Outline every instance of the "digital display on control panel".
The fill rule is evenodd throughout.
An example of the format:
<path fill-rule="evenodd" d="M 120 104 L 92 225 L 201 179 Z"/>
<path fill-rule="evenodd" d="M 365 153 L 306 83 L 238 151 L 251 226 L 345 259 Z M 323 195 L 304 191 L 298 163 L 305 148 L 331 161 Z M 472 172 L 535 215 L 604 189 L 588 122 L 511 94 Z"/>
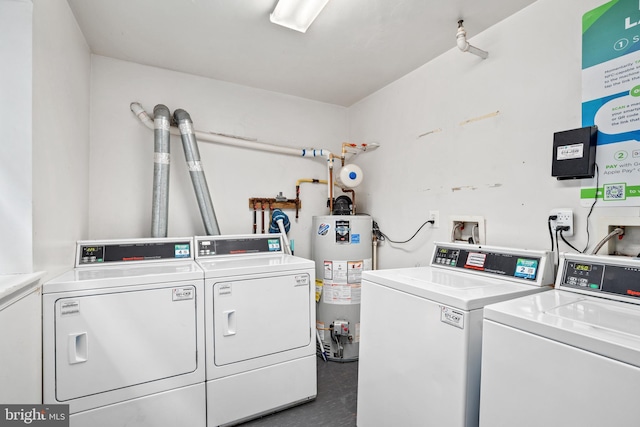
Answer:
<path fill-rule="evenodd" d="M 445 266 L 460 269 L 468 269 L 501 276 L 506 276 L 535 281 L 537 277 L 540 265 L 540 259 L 536 258 L 522 257 L 518 255 L 472 249 L 469 250 L 465 249 L 442 247 L 437 247 L 434 256 L 433 264 Z"/>
<path fill-rule="evenodd" d="M 640 298 L 640 267 L 632 267 L 628 266 L 597 263 L 574 262 L 569 260 L 565 263 L 565 268 L 562 279 L 562 285 L 596 293 L 604 293 L 621 295 L 627 297 Z"/>
<path fill-rule="evenodd" d="M 126 262 L 144 261 L 170 259 L 186 259 L 191 257 L 191 244 L 188 240 L 164 242 L 124 243 L 120 243 L 96 245 L 81 245 L 79 263 L 81 265 L 85 265 L 97 263 Z"/>
<path fill-rule="evenodd" d="M 197 242 L 198 246 L 198 256 L 211 256 L 228 255 L 258 253 L 273 253 L 282 251 L 281 243 L 281 239 L 276 237 L 258 237 L 256 238 L 238 238 L 222 239 L 200 240 Z"/>

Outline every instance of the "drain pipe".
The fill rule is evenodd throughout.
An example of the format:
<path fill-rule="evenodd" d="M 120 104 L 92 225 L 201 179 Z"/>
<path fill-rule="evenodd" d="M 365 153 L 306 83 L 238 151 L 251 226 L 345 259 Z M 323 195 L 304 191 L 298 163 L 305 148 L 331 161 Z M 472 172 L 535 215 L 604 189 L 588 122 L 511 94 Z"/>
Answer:
<path fill-rule="evenodd" d="M 466 39 L 466 32 L 463 26 L 463 20 L 458 20 L 458 28 L 456 36 L 457 45 L 459 49 L 463 52 L 468 52 L 476 55 L 485 60 L 488 56 L 488 52 L 485 51 L 470 45 Z"/>
<path fill-rule="evenodd" d="M 220 232 L 205 176 L 202 167 L 197 143 L 196 136 L 193 130 L 192 121 L 189 114 L 185 110 L 179 109 L 174 111 L 174 119 L 178 126 L 181 137 L 186 160 L 203 221 L 207 235 L 219 235 Z"/>
<path fill-rule="evenodd" d="M 169 176 L 170 170 L 170 111 L 165 105 L 159 104 L 154 107 L 154 170 L 152 206 L 151 237 L 167 237 L 168 229 Z"/>
<path fill-rule="evenodd" d="M 327 162 L 327 169 L 328 181 L 332 183 L 333 161 L 333 154 L 329 151 L 325 149 L 302 149 L 283 146 L 255 141 L 232 137 L 214 133 L 197 131 L 192 130 L 193 136 L 200 141 L 215 143 L 256 150 L 302 157 L 324 157 Z M 139 102 L 131 102 L 130 109 L 145 126 L 150 129 L 154 129 L 154 122 Z M 181 135 L 180 131 L 171 126 L 170 131 L 171 135 Z M 332 195 L 331 186 L 329 186 L 329 192 L 328 196 L 331 200 Z"/>

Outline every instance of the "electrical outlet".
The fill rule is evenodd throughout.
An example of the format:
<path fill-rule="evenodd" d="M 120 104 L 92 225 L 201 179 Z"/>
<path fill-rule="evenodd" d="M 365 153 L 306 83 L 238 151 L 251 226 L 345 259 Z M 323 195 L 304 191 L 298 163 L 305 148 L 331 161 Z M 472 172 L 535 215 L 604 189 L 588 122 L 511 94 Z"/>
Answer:
<path fill-rule="evenodd" d="M 558 227 L 569 227 L 568 230 L 563 231 L 563 236 L 567 237 L 572 236 L 574 232 L 573 219 L 573 210 L 570 208 L 558 208 L 554 209 L 550 212 L 550 216 L 554 215 L 557 216 L 557 219 L 551 221 L 551 226 L 554 233 Z"/>
<path fill-rule="evenodd" d="M 432 224 L 432 228 L 439 228 L 439 211 L 429 211 L 429 220 L 433 220 L 434 221 Z"/>

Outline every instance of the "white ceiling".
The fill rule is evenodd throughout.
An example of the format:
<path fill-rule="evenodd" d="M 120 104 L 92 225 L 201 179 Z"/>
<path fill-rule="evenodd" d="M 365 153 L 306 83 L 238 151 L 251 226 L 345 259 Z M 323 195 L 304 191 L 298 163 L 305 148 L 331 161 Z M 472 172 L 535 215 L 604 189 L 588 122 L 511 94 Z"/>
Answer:
<path fill-rule="evenodd" d="M 344 106 L 349 106 L 456 46 L 457 21 L 462 17 L 469 38 L 531 4 L 536 0 L 331 0 L 306 33 L 301 33 L 270 23 L 269 16 L 278 0 L 67 0 L 93 53 L 110 57 Z"/>

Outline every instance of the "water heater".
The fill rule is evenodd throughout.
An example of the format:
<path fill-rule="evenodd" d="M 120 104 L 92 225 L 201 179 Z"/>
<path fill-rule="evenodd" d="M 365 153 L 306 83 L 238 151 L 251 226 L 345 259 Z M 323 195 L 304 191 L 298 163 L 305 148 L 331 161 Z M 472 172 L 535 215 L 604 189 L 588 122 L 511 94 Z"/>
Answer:
<path fill-rule="evenodd" d="M 316 265 L 316 297 L 317 307 L 316 324 L 327 359 L 335 361 L 354 361 L 358 359 L 360 334 L 361 271 L 372 269 L 372 217 L 363 215 L 330 215 L 313 217 L 312 234 L 312 257 Z"/>

